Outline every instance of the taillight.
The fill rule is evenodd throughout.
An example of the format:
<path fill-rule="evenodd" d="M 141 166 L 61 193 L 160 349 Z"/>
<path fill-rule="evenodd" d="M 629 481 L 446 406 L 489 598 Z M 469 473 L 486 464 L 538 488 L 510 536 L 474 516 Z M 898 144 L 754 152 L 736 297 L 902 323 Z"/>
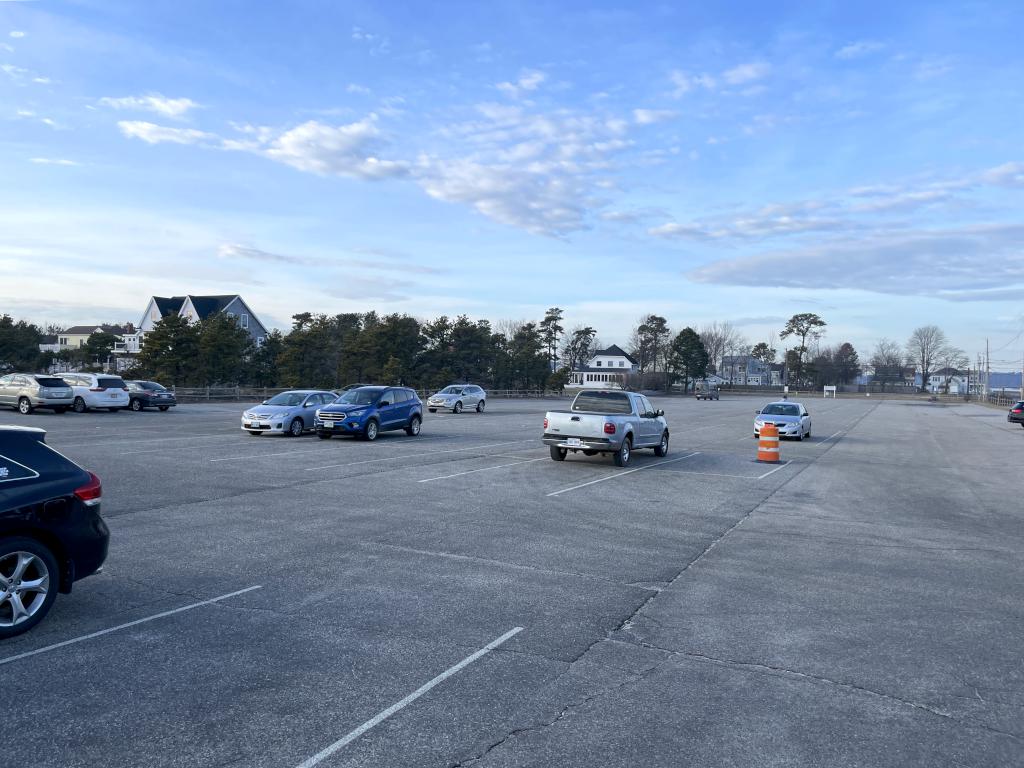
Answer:
<path fill-rule="evenodd" d="M 129 391 L 127 387 L 122 387 L 121 389 L 126 392 Z"/>
<path fill-rule="evenodd" d="M 101 480 L 93 472 L 88 472 L 90 480 L 85 484 L 74 490 L 74 495 L 85 504 L 88 506 L 94 506 L 100 503 L 102 492 Z"/>
<path fill-rule="evenodd" d="M 616 433 L 616 425 L 610 422 L 606 422 L 603 429 L 604 433 L 610 435 Z"/>
<path fill-rule="evenodd" d="M 546 430 L 548 427 L 548 419 L 545 417 L 543 421 L 543 428 Z"/>
<path fill-rule="evenodd" d="M 94 392 L 102 392 L 106 390 L 106 388 L 104 387 L 94 387 L 89 389 L 89 391 Z"/>
<path fill-rule="evenodd" d="M 1024 412 L 1024 409 L 1018 408 L 1014 408 L 1016 409 L 1012 409 L 1012 413 L 1019 413 L 1017 414 Z"/>

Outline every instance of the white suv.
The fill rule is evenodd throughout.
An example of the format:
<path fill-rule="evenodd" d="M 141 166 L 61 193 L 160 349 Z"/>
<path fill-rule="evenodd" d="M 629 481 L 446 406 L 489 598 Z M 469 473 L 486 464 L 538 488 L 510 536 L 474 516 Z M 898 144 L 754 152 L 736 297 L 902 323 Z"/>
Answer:
<path fill-rule="evenodd" d="M 105 408 L 112 412 L 129 407 L 130 401 L 128 387 L 121 377 L 114 375 L 86 373 L 67 373 L 60 376 L 72 387 L 74 394 L 72 409 L 79 414 L 94 408 Z"/>

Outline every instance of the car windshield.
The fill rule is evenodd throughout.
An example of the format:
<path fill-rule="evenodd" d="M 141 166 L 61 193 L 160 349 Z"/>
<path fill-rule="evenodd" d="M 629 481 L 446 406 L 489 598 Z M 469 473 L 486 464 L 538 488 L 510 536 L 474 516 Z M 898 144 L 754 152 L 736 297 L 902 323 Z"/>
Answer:
<path fill-rule="evenodd" d="M 382 393 L 380 390 L 361 389 L 349 390 L 335 402 L 342 403 L 360 405 L 373 405 L 378 401 Z"/>
<path fill-rule="evenodd" d="M 439 394 L 463 394 L 463 387 L 449 386 L 441 390 Z"/>
<path fill-rule="evenodd" d="M 39 385 L 43 387 L 66 387 L 67 385 L 63 379 L 50 377 L 35 377 Z"/>
<path fill-rule="evenodd" d="M 279 394 L 268 400 L 265 404 L 279 406 L 287 406 L 291 407 L 301 405 L 307 396 L 305 393 L 297 392 L 285 392 Z"/>
<path fill-rule="evenodd" d="M 792 404 L 768 404 L 760 413 L 764 415 L 799 416 L 799 406 Z"/>
<path fill-rule="evenodd" d="M 595 412 L 613 414 L 630 414 L 632 410 L 629 396 L 625 393 L 607 392 L 584 392 L 577 396 L 572 405 L 572 411 Z"/>

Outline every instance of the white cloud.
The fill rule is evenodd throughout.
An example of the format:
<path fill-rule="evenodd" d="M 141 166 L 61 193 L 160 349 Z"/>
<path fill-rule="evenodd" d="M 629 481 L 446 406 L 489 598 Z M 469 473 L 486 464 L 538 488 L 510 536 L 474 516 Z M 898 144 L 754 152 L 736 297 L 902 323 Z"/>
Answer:
<path fill-rule="evenodd" d="M 297 264 L 304 263 L 304 260 L 297 257 L 274 253 L 255 248 L 237 244 L 226 243 L 219 246 L 217 252 L 218 257 L 224 259 L 233 259 L 264 262 Z"/>
<path fill-rule="evenodd" d="M 517 98 L 524 92 L 531 92 L 537 89 L 546 79 L 546 74 L 542 71 L 531 69 L 524 69 L 516 82 L 504 82 L 496 84 L 496 88 L 513 98 Z"/>
<path fill-rule="evenodd" d="M 695 282 L 747 286 L 805 289 L 853 289 L 885 294 L 930 296 L 954 300 L 980 300 L 983 291 L 1015 291 L 1023 289 L 1024 253 L 1019 246 L 1024 236 L 1024 225 L 1001 225 L 997 226 L 967 226 L 960 228 L 860 237 L 712 263 L 688 273 Z M 985 269 L 965 268 L 972 265 L 985 264 Z"/>
<path fill-rule="evenodd" d="M 23 31 L 17 30 L 13 30 L 9 32 L 9 37 L 13 38 L 18 39 L 26 37 L 26 33 Z"/>
<path fill-rule="evenodd" d="M 648 125 L 671 120 L 679 116 L 678 112 L 674 110 L 658 109 L 633 109 L 634 121 L 639 125 Z"/>
<path fill-rule="evenodd" d="M 119 110 L 145 111 L 161 114 L 167 117 L 176 118 L 184 117 L 189 110 L 199 107 L 198 103 L 188 98 L 170 98 L 157 93 L 141 96 L 115 97 L 104 97 L 99 100 L 100 104 Z"/>
<path fill-rule="evenodd" d="M 400 176 L 408 172 L 405 163 L 379 159 L 373 151 L 380 133 L 375 123 L 375 116 L 371 116 L 349 125 L 332 126 L 314 121 L 309 121 L 281 134 L 260 151 L 268 157 L 303 171 L 371 179 Z"/>
<path fill-rule="evenodd" d="M 48 77 L 41 76 L 37 76 L 32 78 L 32 82 L 39 84 L 51 84 L 53 81 Z"/>
<path fill-rule="evenodd" d="M 346 92 L 354 94 L 367 95 L 371 93 L 371 89 L 362 85 L 354 83 L 349 83 L 346 88 Z"/>
<path fill-rule="evenodd" d="M 860 40 L 846 45 L 837 50 L 834 54 L 836 58 L 844 60 L 850 60 L 863 57 L 871 54 L 880 50 L 884 47 L 881 42 L 870 40 Z"/>
<path fill-rule="evenodd" d="M 162 126 L 143 121 L 118 121 L 118 127 L 126 137 L 139 139 L 150 144 L 166 143 L 189 144 L 195 144 L 216 142 L 219 138 L 214 134 L 194 129 Z"/>
<path fill-rule="evenodd" d="M 920 61 L 915 68 L 914 75 L 918 80 L 929 80 L 940 76 L 950 72 L 953 68 L 950 58 L 931 58 Z"/>
<path fill-rule="evenodd" d="M 16 116 L 20 118 L 29 118 L 34 117 L 36 113 L 34 111 L 25 109 L 18 109 L 16 112 Z"/>
<path fill-rule="evenodd" d="M 770 70 L 770 66 L 764 62 L 752 62 L 739 65 L 723 72 L 722 77 L 723 81 L 730 85 L 739 85 L 762 79 L 767 76 Z"/>
<path fill-rule="evenodd" d="M 0 43 L 0 50 L 7 52 L 13 53 L 15 51 L 14 47 L 6 43 Z"/>
<path fill-rule="evenodd" d="M 32 157 L 34 158 L 30 158 L 30 162 L 37 164 L 63 166 L 78 166 L 81 164 L 72 160 L 61 158 Z"/>

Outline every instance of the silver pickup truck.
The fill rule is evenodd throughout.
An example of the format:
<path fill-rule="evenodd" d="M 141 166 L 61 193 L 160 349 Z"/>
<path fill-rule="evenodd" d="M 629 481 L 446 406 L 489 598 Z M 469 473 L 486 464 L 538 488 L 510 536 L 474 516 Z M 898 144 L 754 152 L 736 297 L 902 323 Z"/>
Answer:
<path fill-rule="evenodd" d="M 628 465 L 633 449 L 653 448 L 655 455 L 662 457 L 668 453 L 669 430 L 663 411 L 654 409 L 649 400 L 641 394 L 622 391 L 581 391 L 574 400 L 568 411 L 548 411 L 545 417 L 543 443 L 549 446 L 551 458 L 556 461 L 563 461 L 569 451 L 575 452 L 581 451 L 588 456 L 611 453 L 616 466 L 622 467 Z"/>

